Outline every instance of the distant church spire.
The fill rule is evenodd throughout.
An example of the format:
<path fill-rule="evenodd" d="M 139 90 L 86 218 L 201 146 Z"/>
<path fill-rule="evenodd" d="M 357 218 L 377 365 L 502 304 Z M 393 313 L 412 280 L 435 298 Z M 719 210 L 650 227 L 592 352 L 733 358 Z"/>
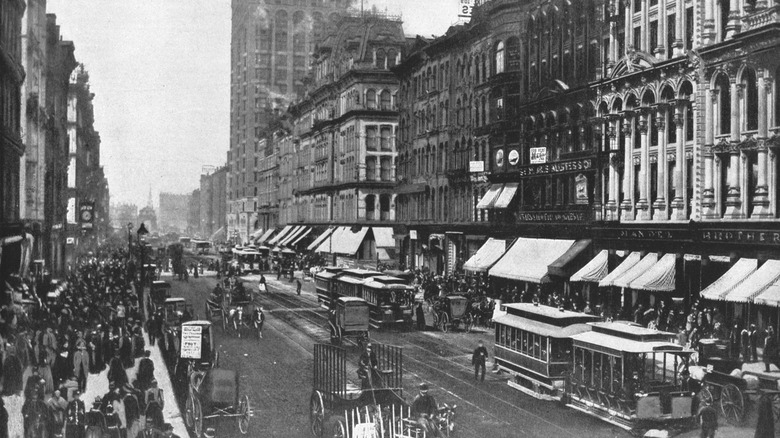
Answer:
<path fill-rule="evenodd" d="M 151 208 L 153 207 L 152 194 L 152 192 L 151 185 L 149 186 L 148 199 L 147 206 Z"/>

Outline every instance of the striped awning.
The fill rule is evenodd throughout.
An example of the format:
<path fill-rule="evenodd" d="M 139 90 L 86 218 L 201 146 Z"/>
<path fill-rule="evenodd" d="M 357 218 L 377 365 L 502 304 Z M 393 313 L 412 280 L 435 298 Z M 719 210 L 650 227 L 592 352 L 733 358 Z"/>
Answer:
<path fill-rule="evenodd" d="M 570 277 L 570 281 L 575 282 L 598 282 L 608 275 L 608 250 L 602 250 L 589 262 L 578 271 Z"/>
<path fill-rule="evenodd" d="M 267 242 L 271 245 L 276 245 L 286 234 L 290 232 L 293 227 L 290 225 L 286 225 L 275 237 Z"/>
<path fill-rule="evenodd" d="M 285 246 L 301 232 L 302 232 L 304 227 L 302 226 L 295 226 L 287 235 L 287 236 L 280 240 L 278 244 Z"/>
<path fill-rule="evenodd" d="M 574 240 L 518 238 L 515 242 L 493 266 L 489 271 L 489 276 L 534 283 L 547 283 L 551 281 L 548 274 L 548 266 L 570 249 L 575 242 Z"/>
<path fill-rule="evenodd" d="M 261 236 L 254 242 L 257 244 L 263 244 L 271 235 L 274 231 L 273 227 L 269 229 Z"/>
<path fill-rule="evenodd" d="M 372 227 L 372 231 L 374 236 L 375 242 L 377 247 L 388 248 L 395 248 L 395 241 L 393 237 L 393 229 L 389 227 Z"/>
<path fill-rule="evenodd" d="M 633 252 L 626 257 L 626 258 L 620 265 L 607 275 L 603 279 L 599 281 L 599 287 L 605 287 L 614 286 L 614 281 L 621 276 L 635 265 L 641 260 L 641 256 L 639 252 Z"/>
<path fill-rule="evenodd" d="M 622 275 L 614 280 L 614 286 L 626 288 L 630 287 L 631 282 L 638 278 L 650 269 L 658 260 L 658 253 L 649 253 Z"/>
<path fill-rule="evenodd" d="M 780 261 L 776 260 L 767 260 L 761 267 L 756 270 L 735 287 L 725 296 L 724 300 L 728 302 L 742 303 L 746 303 L 751 301 L 773 284 L 780 276 Z"/>
<path fill-rule="evenodd" d="M 506 183 L 501 192 L 496 199 L 496 200 L 492 208 L 501 209 L 509 208 L 508 207 L 515 195 L 518 189 L 519 183 Z"/>
<path fill-rule="evenodd" d="M 488 189 L 486 193 L 478 203 L 476 209 L 485 209 L 492 208 L 503 188 L 504 184 L 492 184 Z"/>
<path fill-rule="evenodd" d="M 754 299 L 754 303 L 759 304 L 780 307 L 780 279 L 776 279 L 775 282 L 770 285 L 760 294 Z"/>
<path fill-rule="evenodd" d="M 676 254 L 670 254 L 665 255 L 646 271 L 629 284 L 629 288 L 639 290 L 643 290 L 657 292 L 670 292 L 675 290 L 676 262 Z"/>
<path fill-rule="evenodd" d="M 334 227 L 329 227 L 316 238 L 307 248 L 309 251 L 318 249 L 321 243 L 326 239 L 333 233 L 336 228 Z"/>
<path fill-rule="evenodd" d="M 464 263 L 463 268 L 464 270 L 474 272 L 485 272 L 499 260 L 506 250 L 506 241 L 499 239 L 489 238 L 482 246 L 469 260 Z"/>
<path fill-rule="evenodd" d="M 313 230 L 311 227 L 305 227 L 305 230 L 301 233 L 300 233 L 298 237 L 291 241 L 288 246 L 294 246 L 301 242 L 304 238 L 310 234 Z"/>
<path fill-rule="evenodd" d="M 744 280 L 757 269 L 758 263 L 756 259 L 742 258 L 735 263 L 728 271 L 702 291 L 700 295 L 703 298 L 713 300 L 723 300 L 730 291 Z"/>

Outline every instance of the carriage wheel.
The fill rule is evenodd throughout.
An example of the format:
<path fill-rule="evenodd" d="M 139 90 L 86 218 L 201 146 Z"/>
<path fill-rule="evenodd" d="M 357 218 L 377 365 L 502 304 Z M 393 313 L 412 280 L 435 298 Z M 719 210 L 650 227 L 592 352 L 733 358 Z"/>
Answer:
<path fill-rule="evenodd" d="M 347 435 L 347 430 L 346 421 L 344 417 L 340 416 L 336 416 L 329 419 L 328 424 L 326 428 L 326 438 L 345 438 Z"/>
<path fill-rule="evenodd" d="M 324 405 L 321 393 L 319 391 L 315 391 L 310 398 L 310 420 L 311 432 L 315 437 L 319 437 L 323 436 L 323 427 L 325 411 Z"/>
<path fill-rule="evenodd" d="M 440 319 L 440 330 L 445 333 L 449 331 L 449 318 L 447 314 L 442 314 L 442 315 Z"/>
<path fill-rule="evenodd" d="M 250 418 L 250 408 L 249 399 L 247 395 L 243 395 L 245 396 L 240 400 L 238 409 L 239 413 L 238 422 L 239 429 L 242 434 L 246 434 L 248 433 Z"/>
<path fill-rule="evenodd" d="M 700 406 L 712 406 L 714 403 L 714 399 L 712 393 L 709 389 L 709 387 L 705 385 L 701 389 L 699 393 L 699 400 Z"/>
<path fill-rule="evenodd" d="M 185 424 L 188 428 L 192 428 L 194 425 L 194 408 L 193 395 L 189 394 L 187 398 L 185 404 Z"/>
<path fill-rule="evenodd" d="M 739 388 L 732 384 L 726 384 L 721 390 L 720 401 L 721 411 L 728 422 L 733 425 L 739 424 L 742 420 L 744 415 L 744 398 Z"/>
<path fill-rule="evenodd" d="M 203 423 L 202 407 L 199 399 L 193 397 L 194 405 L 193 415 L 195 436 L 198 438 L 202 437 Z"/>

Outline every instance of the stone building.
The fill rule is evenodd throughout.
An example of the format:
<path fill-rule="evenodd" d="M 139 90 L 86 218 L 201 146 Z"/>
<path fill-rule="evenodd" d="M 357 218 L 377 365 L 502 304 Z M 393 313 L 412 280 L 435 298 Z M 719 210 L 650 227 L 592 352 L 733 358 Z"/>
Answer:
<path fill-rule="evenodd" d="M 157 221 L 160 233 L 176 232 L 181 233 L 189 230 L 190 200 L 190 194 L 181 194 L 165 193 L 161 192 L 159 195 L 159 209 Z M 200 217 L 199 210 L 196 216 Z"/>

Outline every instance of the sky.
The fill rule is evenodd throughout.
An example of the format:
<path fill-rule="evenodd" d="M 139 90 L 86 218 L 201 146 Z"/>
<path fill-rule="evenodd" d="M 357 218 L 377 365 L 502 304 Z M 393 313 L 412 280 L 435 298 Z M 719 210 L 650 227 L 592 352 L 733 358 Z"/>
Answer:
<path fill-rule="evenodd" d="M 202 167 L 224 165 L 229 146 L 230 60 L 230 0 L 48 0 L 47 11 L 56 14 L 63 39 L 74 41 L 76 58 L 89 71 L 91 90 L 94 94 L 95 128 L 101 134 L 101 159 L 108 181 L 112 203 L 128 202 L 145 207 L 151 190 L 155 207 L 160 192 L 188 193 L 197 188 Z M 458 0 L 366 0 L 366 7 L 376 5 L 379 10 L 402 15 L 406 35 L 439 36 L 457 20 Z"/>

